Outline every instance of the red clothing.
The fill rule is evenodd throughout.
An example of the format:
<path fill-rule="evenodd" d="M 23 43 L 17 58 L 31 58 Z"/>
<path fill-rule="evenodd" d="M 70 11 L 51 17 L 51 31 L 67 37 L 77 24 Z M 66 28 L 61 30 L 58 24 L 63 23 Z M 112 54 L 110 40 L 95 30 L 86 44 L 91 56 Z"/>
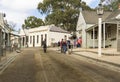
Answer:
<path fill-rule="evenodd" d="M 63 41 L 61 41 L 60 44 L 61 48 L 63 44 Z"/>
<path fill-rule="evenodd" d="M 78 39 L 77 43 L 78 42 L 80 44 L 82 44 L 82 39 Z"/>

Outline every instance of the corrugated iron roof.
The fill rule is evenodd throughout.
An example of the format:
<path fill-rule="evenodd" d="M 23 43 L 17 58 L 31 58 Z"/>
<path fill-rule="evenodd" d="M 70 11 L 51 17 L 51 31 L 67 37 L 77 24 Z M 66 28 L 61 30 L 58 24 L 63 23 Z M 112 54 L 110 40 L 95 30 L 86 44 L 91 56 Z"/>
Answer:
<path fill-rule="evenodd" d="M 55 32 L 68 33 L 69 33 L 69 32 L 59 27 L 53 26 L 51 26 L 50 29 L 50 31 Z"/>
<path fill-rule="evenodd" d="M 82 13 L 86 23 L 89 24 L 94 24 L 98 23 L 98 16 L 96 12 L 97 11 L 89 11 L 83 10 Z M 102 16 L 102 20 L 105 21 L 105 19 L 113 12 L 109 11 L 105 11 L 103 15 Z"/>
<path fill-rule="evenodd" d="M 117 22 L 118 19 L 116 18 L 119 14 L 120 16 L 120 10 L 119 9 L 115 11 L 114 11 L 107 17 L 105 21 L 108 22 Z M 120 19 L 120 18 L 119 17 L 119 19 Z"/>

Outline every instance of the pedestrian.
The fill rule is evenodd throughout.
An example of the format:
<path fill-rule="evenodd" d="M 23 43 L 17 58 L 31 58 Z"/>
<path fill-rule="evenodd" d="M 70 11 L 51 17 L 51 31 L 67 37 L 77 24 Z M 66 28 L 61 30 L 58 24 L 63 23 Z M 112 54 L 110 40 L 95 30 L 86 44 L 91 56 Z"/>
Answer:
<path fill-rule="evenodd" d="M 63 46 L 62 44 L 63 48 L 63 52 L 66 53 L 67 49 L 67 44 L 66 40 L 63 40 Z"/>
<path fill-rule="evenodd" d="M 44 39 L 43 44 L 43 50 L 45 54 L 47 49 L 46 39 Z"/>
<path fill-rule="evenodd" d="M 80 48 L 82 44 L 82 37 L 79 37 L 78 41 L 79 45 Z"/>
<path fill-rule="evenodd" d="M 60 48 L 60 42 L 59 40 L 57 44 L 58 46 L 58 51 Z"/>
<path fill-rule="evenodd" d="M 63 38 L 60 43 L 61 51 L 62 54 L 63 52 Z"/>
<path fill-rule="evenodd" d="M 77 48 L 80 47 L 80 41 L 81 40 L 77 39 Z"/>

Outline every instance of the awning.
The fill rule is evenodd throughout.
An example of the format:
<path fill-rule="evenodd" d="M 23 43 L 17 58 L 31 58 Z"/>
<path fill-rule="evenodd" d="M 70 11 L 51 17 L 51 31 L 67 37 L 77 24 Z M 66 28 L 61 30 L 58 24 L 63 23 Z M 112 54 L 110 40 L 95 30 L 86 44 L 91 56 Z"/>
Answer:
<path fill-rule="evenodd" d="M 6 28 L 2 28 L 2 32 L 9 33 L 9 32 Z"/>
<path fill-rule="evenodd" d="M 98 27 L 98 24 L 96 24 L 86 29 L 86 31 L 92 30 L 94 28 Z"/>
<path fill-rule="evenodd" d="M 94 28 L 98 27 L 98 24 L 96 24 L 86 29 L 86 31 L 92 30 Z M 102 23 L 103 25 L 103 23 L 110 24 L 117 24 L 117 22 L 112 22 L 114 21 L 108 22 L 106 21 Z"/>

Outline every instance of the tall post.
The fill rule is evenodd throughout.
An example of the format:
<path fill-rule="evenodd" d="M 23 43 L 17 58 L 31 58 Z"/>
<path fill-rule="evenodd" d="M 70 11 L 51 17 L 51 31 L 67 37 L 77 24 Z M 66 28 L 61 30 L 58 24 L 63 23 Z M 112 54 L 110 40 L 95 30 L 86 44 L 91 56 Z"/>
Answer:
<path fill-rule="evenodd" d="M 95 48 L 95 28 L 93 26 L 93 48 Z"/>
<path fill-rule="evenodd" d="M 2 30 L 4 27 L 4 20 L 5 14 L 4 13 L 0 13 L 0 23 L 2 27 L 1 29 L 0 27 L 0 56 L 4 55 L 3 54 L 3 37 Z"/>
<path fill-rule="evenodd" d="M 100 22 L 98 23 L 99 25 L 98 29 L 99 27 L 98 32 L 99 32 L 98 37 L 98 56 L 101 57 L 101 32 L 102 22 L 102 18 L 100 16 L 98 20 Z"/>
<path fill-rule="evenodd" d="M 97 14 L 99 15 L 98 22 L 98 57 L 101 57 L 101 41 L 102 35 L 101 34 L 102 30 L 101 32 L 102 28 L 102 16 L 104 13 L 103 6 L 102 5 L 102 1 L 100 0 L 100 2 L 97 9 Z"/>
<path fill-rule="evenodd" d="M 8 39 L 7 40 L 8 45 L 6 46 L 10 46 L 10 35 L 11 34 L 7 33 L 8 38 L 7 36 Z"/>
<path fill-rule="evenodd" d="M 3 35 L 3 55 L 6 55 L 6 32 L 4 30 Z"/>
<path fill-rule="evenodd" d="M 1 61 L 1 57 L 3 54 L 2 43 L 2 29 L 0 29 L 0 59 Z"/>
<path fill-rule="evenodd" d="M 120 52 L 120 22 L 117 22 L 117 51 Z"/>
<path fill-rule="evenodd" d="M 104 38 L 103 46 L 105 49 L 105 21 L 104 23 L 103 26 L 104 24 L 103 29 L 103 34 L 104 34 L 103 38 Z"/>

